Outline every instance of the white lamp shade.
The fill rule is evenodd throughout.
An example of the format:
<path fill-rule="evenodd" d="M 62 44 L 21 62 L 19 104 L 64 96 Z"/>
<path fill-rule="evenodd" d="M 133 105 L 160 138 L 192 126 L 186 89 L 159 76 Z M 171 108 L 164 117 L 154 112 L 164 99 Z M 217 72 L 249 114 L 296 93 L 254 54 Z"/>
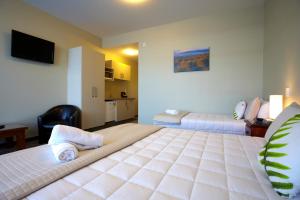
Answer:
<path fill-rule="evenodd" d="M 270 95 L 270 118 L 272 119 L 276 119 L 277 116 L 282 112 L 283 108 L 283 95 Z"/>

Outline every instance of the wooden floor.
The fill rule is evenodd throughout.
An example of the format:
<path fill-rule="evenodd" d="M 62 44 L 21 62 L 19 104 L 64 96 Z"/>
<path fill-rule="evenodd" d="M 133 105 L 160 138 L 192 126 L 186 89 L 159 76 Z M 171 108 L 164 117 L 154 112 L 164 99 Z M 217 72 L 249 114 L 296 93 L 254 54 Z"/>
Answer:
<path fill-rule="evenodd" d="M 91 132 L 103 129 L 118 125 L 126 123 L 137 123 L 137 119 L 128 119 L 130 120 L 126 120 L 118 122 L 109 122 L 102 126 L 97 127 L 86 130 Z M 0 144 L 0 155 L 16 151 L 14 142 L 6 142 L 2 144 Z M 27 139 L 26 143 L 26 147 L 29 148 L 34 147 L 40 145 L 38 142 L 38 138 L 36 137 L 32 138 Z"/>

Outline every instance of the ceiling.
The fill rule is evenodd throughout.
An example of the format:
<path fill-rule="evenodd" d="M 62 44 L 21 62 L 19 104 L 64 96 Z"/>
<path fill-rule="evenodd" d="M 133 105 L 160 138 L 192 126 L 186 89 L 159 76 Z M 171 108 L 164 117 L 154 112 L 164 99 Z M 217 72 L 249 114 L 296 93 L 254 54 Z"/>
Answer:
<path fill-rule="evenodd" d="M 107 50 L 111 53 L 117 55 L 121 57 L 124 57 L 133 61 L 136 61 L 136 63 L 138 59 L 138 55 L 134 56 L 127 55 L 122 52 L 126 49 L 133 49 L 138 50 L 138 44 L 136 43 L 132 43 L 134 44 L 129 44 L 116 47 L 112 48 L 106 48 L 106 50 Z"/>
<path fill-rule="evenodd" d="M 256 6 L 263 6 L 265 0 L 148 0 L 144 3 L 138 4 L 131 4 L 125 3 L 125 0 L 22 0 L 27 3 L 47 12 L 48 13 L 100 37 L 114 35 L 150 27 L 164 24 L 208 14 L 214 12 L 230 11 L 236 9 L 241 9 Z"/>

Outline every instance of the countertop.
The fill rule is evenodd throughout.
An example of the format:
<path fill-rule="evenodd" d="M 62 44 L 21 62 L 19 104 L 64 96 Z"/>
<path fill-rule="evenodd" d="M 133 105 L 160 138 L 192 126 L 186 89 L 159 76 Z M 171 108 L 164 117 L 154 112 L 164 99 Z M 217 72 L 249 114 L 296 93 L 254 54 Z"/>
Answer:
<path fill-rule="evenodd" d="M 105 99 L 105 101 L 110 101 L 123 100 L 135 100 L 135 98 L 108 98 L 110 99 Z"/>

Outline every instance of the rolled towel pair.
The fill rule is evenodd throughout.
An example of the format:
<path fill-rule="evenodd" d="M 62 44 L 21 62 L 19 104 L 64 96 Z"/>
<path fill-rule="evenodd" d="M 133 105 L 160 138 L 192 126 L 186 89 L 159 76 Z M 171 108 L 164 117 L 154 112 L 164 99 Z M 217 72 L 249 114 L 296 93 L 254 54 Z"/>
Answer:
<path fill-rule="evenodd" d="M 103 145 L 103 136 L 100 134 L 91 133 L 78 128 L 62 125 L 56 125 L 53 129 L 51 135 L 50 140 L 49 138 L 48 144 L 52 145 L 55 144 L 66 143 L 64 142 L 70 143 L 74 145 L 80 150 L 85 150 L 90 149 L 97 148 Z"/>
<path fill-rule="evenodd" d="M 61 125 L 56 125 L 53 129 L 48 144 L 52 146 L 52 150 L 57 160 L 62 161 L 70 161 L 75 159 L 78 155 L 78 150 L 85 150 L 90 149 L 97 148 L 103 145 L 103 136 L 99 134 L 96 134 L 84 131 L 80 129 L 73 127 Z"/>
<path fill-rule="evenodd" d="M 172 115 L 176 115 L 180 112 L 177 110 L 172 109 L 168 109 L 164 111 L 166 112 L 164 113 Z"/>
<path fill-rule="evenodd" d="M 55 158 L 59 161 L 66 162 L 71 161 L 77 158 L 78 156 L 78 152 L 77 148 L 73 145 L 68 143 L 59 143 L 61 144 L 56 144 L 51 146 L 53 154 L 54 154 Z"/>

